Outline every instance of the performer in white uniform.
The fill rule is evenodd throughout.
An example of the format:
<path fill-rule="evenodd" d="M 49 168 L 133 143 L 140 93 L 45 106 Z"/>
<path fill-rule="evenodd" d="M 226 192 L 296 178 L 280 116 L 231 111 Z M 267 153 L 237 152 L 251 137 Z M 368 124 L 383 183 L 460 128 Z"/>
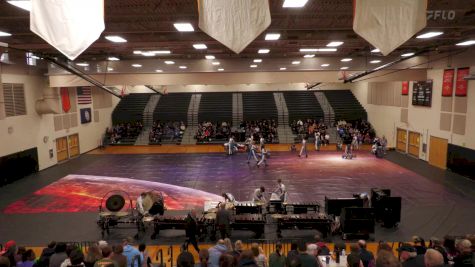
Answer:
<path fill-rule="evenodd" d="M 273 192 L 284 202 L 286 202 L 286 196 L 287 194 L 285 185 L 283 184 L 281 179 L 278 179 L 277 182 L 277 186 L 275 190 Z"/>
<path fill-rule="evenodd" d="M 266 202 L 265 196 L 264 195 L 265 189 L 262 185 L 260 188 L 255 189 L 254 193 L 253 194 L 252 201 Z"/>
<path fill-rule="evenodd" d="M 136 208 L 140 214 L 145 215 L 146 211 L 144 209 L 143 205 L 143 201 L 146 195 L 145 191 L 144 193 L 143 191 L 139 196 L 136 201 Z"/>
<path fill-rule="evenodd" d="M 246 140 L 246 144 L 248 148 L 248 154 L 247 163 L 249 163 L 252 156 L 257 162 L 259 161 L 256 155 L 256 150 L 257 148 L 254 143 L 252 136 Z"/>
<path fill-rule="evenodd" d="M 267 163 L 266 161 L 267 155 L 267 151 L 264 145 L 262 145 L 261 148 L 261 159 L 257 164 L 258 168 L 263 162 L 266 167 Z"/>
<path fill-rule="evenodd" d="M 307 141 L 306 138 L 308 137 L 304 136 L 302 139 L 302 146 L 300 152 L 301 153 L 297 156 L 302 157 L 302 155 L 305 155 L 306 159 L 308 156 L 306 145 Z"/>

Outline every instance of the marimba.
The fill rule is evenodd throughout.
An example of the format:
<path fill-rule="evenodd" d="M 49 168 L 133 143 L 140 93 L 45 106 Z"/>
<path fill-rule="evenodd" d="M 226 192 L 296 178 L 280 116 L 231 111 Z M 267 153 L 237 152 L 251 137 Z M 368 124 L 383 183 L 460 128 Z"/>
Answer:
<path fill-rule="evenodd" d="M 280 238 L 281 236 L 281 229 L 312 229 L 320 231 L 324 237 L 331 234 L 332 230 L 333 220 L 324 213 L 317 213 L 313 214 L 275 214 L 271 216 L 277 221 L 277 233 Z"/>

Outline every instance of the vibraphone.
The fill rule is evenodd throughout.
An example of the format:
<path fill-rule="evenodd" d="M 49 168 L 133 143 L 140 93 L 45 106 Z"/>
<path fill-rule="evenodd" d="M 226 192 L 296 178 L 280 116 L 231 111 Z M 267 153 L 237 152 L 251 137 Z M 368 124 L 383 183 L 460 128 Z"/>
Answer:
<path fill-rule="evenodd" d="M 235 214 L 258 214 L 262 213 L 262 203 L 257 203 L 253 201 L 244 201 L 240 202 L 235 202 L 234 206 L 235 210 Z"/>
<path fill-rule="evenodd" d="M 271 216 L 277 221 L 277 235 L 281 238 L 281 229 L 312 229 L 320 231 L 324 237 L 331 235 L 332 231 L 333 220 L 327 215 L 323 213 L 316 214 L 284 214 L 286 215 L 279 214 L 275 214 Z"/>
<path fill-rule="evenodd" d="M 317 202 L 296 202 L 292 203 L 284 203 L 284 207 L 287 214 L 299 214 L 312 213 L 316 213 L 320 212 L 320 204 Z"/>
<path fill-rule="evenodd" d="M 264 233 L 265 221 L 265 217 L 261 214 L 243 214 L 239 215 L 235 215 L 233 218 L 233 222 L 230 227 L 234 230 L 249 230 L 254 232 L 256 237 L 257 238 L 258 238 Z"/>
<path fill-rule="evenodd" d="M 160 230 L 173 229 L 184 230 L 186 226 L 187 220 L 186 222 L 187 215 L 176 215 L 172 216 L 168 215 L 156 215 L 158 216 L 149 217 L 148 221 L 152 222 L 154 227 L 154 231 L 151 237 L 153 240 L 159 234 Z M 203 239 L 207 232 L 207 226 L 214 224 L 214 219 L 209 219 L 204 216 L 200 217 L 196 218 L 197 230 L 197 234 L 199 239 Z"/>
<path fill-rule="evenodd" d="M 102 238 L 105 238 L 105 234 L 110 235 L 110 229 L 113 228 L 117 229 L 122 228 L 126 229 L 129 228 L 135 228 L 140 232 L 141 226 L 140 217 L 136 214 L 132 212 L 100 212 L 98 218 L 96 222 L 101 229 Z"/>

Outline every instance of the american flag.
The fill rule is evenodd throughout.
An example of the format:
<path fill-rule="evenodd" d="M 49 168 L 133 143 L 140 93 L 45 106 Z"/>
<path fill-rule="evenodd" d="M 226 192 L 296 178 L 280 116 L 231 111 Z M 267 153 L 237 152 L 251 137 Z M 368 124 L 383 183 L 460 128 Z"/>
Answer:
<path fill-rule="evenodd" d="M 77 90 L 77 97 L 78 103 L 79 105 L 90 104 L 92 103 L 91 91 L 91 87 L 78 87 Z"/>

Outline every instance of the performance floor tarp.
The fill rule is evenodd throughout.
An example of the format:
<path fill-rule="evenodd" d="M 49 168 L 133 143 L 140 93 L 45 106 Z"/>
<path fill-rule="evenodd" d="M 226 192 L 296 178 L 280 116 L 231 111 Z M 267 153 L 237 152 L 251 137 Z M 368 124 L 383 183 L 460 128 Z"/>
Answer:
<path fill-rule="evenodd" d="M 386 229 L 378 227 L 375 236 L 376 240 L 399 241 L 408 240 L 415 234 L 428 238 L 432 236 L 442 237 L 446 234 L 462 235 L 475 230 L 475 183 L 462 177 L 430 167 L 424 162 L 393 152 L 385 159 L 378 159 L 366 152 L 361 152 L 352 160 L 343 160 L 338 152 L 313 152 L 306 158 L 299 158 L 292 152 L 275 152 L 268 161 L 268 166 L 258 168 L 254 161 L 247 165 L 246 154 L 227 156 L 220 153 L 194 154 L 112 155 L 86 155 L 46 170 L 0 189 L 0 243 L 13 238 L 21 244 L 41 245 L 51 240 L 78 241 L 87 241 L 101 239 L 100 232 L 95 222 L 97 215 L 94 205 L 98 207 L 103 194 L 110 188 L 131 191 L 134 197 L 142 189 L 133 187 L 138 183 L 145 187 L 159 184 L 174 201 L 179 201 L 181 195 L 193 195 L 192 199 L 183 200 L 194 204 L 185 207 L 200 207 L 204 200 L 218 197 L 224 192 L 230 192 L 239 200 L 249 200 L 254 189 L 263 185 L 270 191 L 274 189 L 278 178 L 282 179 L 287 188 L 290 202 L 318 201 L 323 205 L 325 196 L 332 198 L 349 197 L 356 193 L 369 192 L 371 188 L 388 188 L 392 190 L 392 196 L 402 196 L 402 221 L 398 229 Z M 92 185 L 90 180 L 103 180 L 103 176 L 126 178 L 116 180 L 111 188 L 110 183 L 115 178 L 104 178 L 109 182 Z M 109 238 L 119 238 L 132 234 L 133 230 L 115 233 Z M 313 233 L 293 231 L 287 233 L 288 238 Z M 184 205 L 170 205 L 171 210 L 183 209 Z M 174 241 L 185 239 L 182 232 Z M 72 178 L 76 186 L 67 187 Z M 69 204 L 68 199 L 80 200 Z M 273 238 L 271 234 L 266 234 L 265 238 Z"/>

